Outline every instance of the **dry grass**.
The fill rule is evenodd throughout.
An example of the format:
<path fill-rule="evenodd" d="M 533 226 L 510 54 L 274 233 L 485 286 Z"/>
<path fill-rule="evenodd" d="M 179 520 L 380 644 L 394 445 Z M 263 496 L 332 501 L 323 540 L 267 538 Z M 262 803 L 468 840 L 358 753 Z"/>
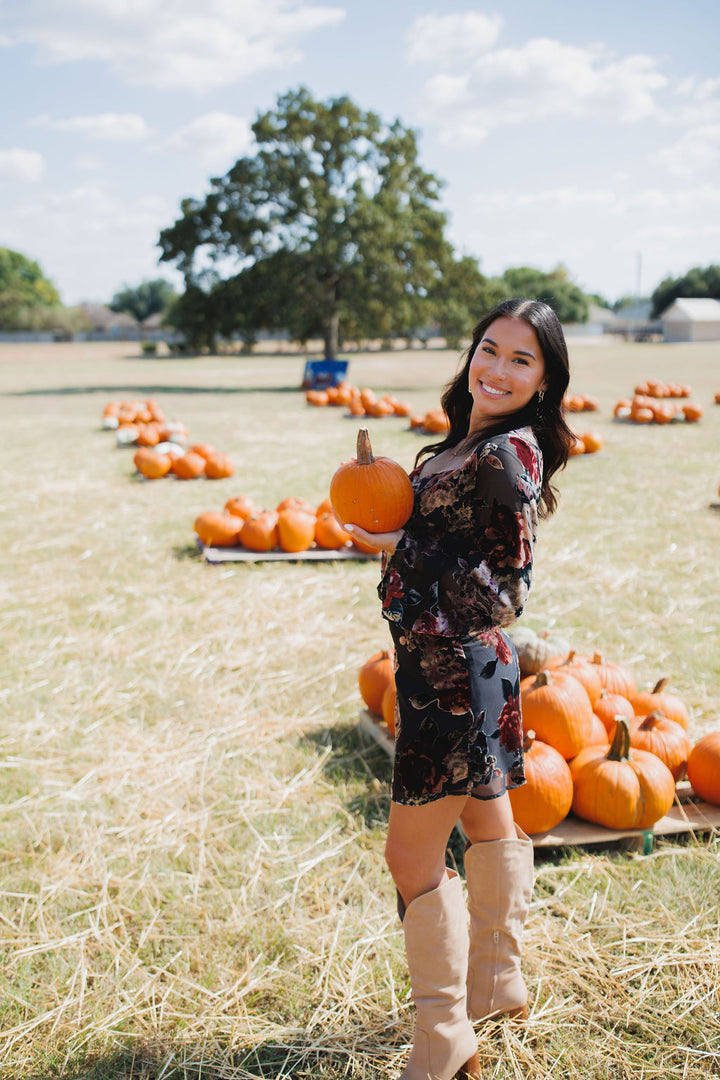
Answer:
<path fill-rule="evenodd" d="M 241 489 L 270 504 L 289 492 L 322 499 L 335 463 L 351 454 L 356 427 L 333 410 L 308 410 L 297 391 L 302 363 L 297 357 L 141 361 L 128 346 L 5 347 L 0 352 L 0 411 L 5 437 L 2 645 L 4 658 L 0 721 L 0 1072 L 5 1080 L 130 1080 L 380 1079 L 399 1073 L 413 1029 L 406 968 L 382 846 L 388 806 L 389 761 L 356 732 L 358 665 L 388 639 L 376 607 L 377 563 L 208 567 L 192 545 L 192 517 Z M 643 685 L 667 674 L 691 706 L 693 736 L 717 725 L 720 691 L 718 631 L 718 471 L 717 346 L 585 346 L 574 348 L 575 388 L 601 397 L 602 412 L 575 420 L 606 435 L 604 452 L 571 462 L 561 480 L 561 511 L 542 528 L 534 590 L 525 618 L 533 627 L 554 624 L 575 642 L 632 664 Z M 526 1026 L 495 1025 L 480 1037 L 487 1077 L 649 1078 L 720 1076 L 718 845 L 709 837 L 657 845 L 653 854 L 577 851 L 540 860 L 526 943 L 533 1016 Z M 97 425 L 103 403 L 111 397 L 151 395 L 188 424 L 192 435 L 230 450 L 240 466 L 232 481 L 137 483 L 129 459 Z M 708 409 L 696 427 L 633 428 L 610 421 L 611 404 L 646 376 L 687 380 Z M 353 356 L 352 380 L 401 393 L 421 409 L 433 404 L 456 364 L 455 354 L 423 352 Z M 375 425 L 377 449 L 410 465 L 420 441 L 393 419 Z"/>

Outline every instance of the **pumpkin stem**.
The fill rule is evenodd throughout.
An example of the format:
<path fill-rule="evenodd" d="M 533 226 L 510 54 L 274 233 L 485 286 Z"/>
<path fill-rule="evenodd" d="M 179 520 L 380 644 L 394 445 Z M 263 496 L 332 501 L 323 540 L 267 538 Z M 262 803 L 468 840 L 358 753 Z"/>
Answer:
<path fill-rule="evenodd" d="M 663 713 L 659 710 L 654 710 L 645 717 L 641 725 L 644 730 L 652 729 L 656 725 L 658 721 L 667 719 Z"/>
<path fill-rule="evenodd" d="M 668 681 L 668 678 L 664 677 L 659 680 L 653 688 L 652 693 L 654 694 L 661 693 Z"/>
<path fill-rule="evenodd" d="M 619 715 L 614 718 L 616 722 L 616 728 L 612 743 L 606 757 L 607 760 L 614 761 L 624 761 L 629 759 L 630 749 L 630 729 L 628 720 L 625 716 Z"/>
<path fill-rule="evenodd" d="M 535 683 L 536 686 L 544 686 L 549 685 L 550 679 L 549 672 L 546 670 L 542 670 L 537 673 Z"/>
<path fill-rule="evenodd" d="M 522 748 L 524 754 L 527 754 L 531 749 L 534 742 L 536 738 L 535 732 L 529 729 L 524 735 L 523 740 L 523 744 Z"/>
<path fill-rule="evenodd" d="M 593 656 L 592 663 L 595 664 L 602 665 L 604 662 L 602 655 L 596 652 Z"/>
<path fill-rule="evenodd" d="M 375 459 L 373 454 L 369 437 L 369 430 L 365 427 L 361 427 L 358 432 L 357 441 L 357 463 L 363 465 L 371 465 Z"/>

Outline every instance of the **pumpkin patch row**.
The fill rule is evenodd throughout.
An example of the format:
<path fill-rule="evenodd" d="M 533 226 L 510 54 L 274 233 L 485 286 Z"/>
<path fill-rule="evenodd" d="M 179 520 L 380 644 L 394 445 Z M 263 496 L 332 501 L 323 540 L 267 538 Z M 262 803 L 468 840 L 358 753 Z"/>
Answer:
<path fill-rule="evenodd" d="M 140 447 L 134 455 L 133 462 L 138 472 L 147 479 L 158 479 L 171 475 L 181 480 L 190 480 L 202 477 L 212 480 L 230 478 L 234 473 L 234 462 L 226 453 L 218 451 L 208 443 L 194 444 L 185 450 L 176 443 L 168 441 L 151 447 Z"/>
<path fill-rule="evenodd" d="M 302 496 L 287 496 L 273 509 L 258 506 L 248 495 L 241 494 L 228 499 L 222 511 L 206 511 L 195 519 L 194 530 L 203 545 L 215 547 L 241 547 L 257 553 L 276 551 L 298 553 L 317 547 L 326 550 L 338 550 L 355 544 L 352 538 L 341 527 L 334 516 L 329 497 L 316 507 Z"/>
<path fill-rule="evenodd" d="M 572 412 L 597 411 L 599 407 L 598 399 L 591 395 L 571 394 L 567 394 L 563 400 L 563 406 L 567 411 Z"/>
<path fill-rule="evenodd" d="M 536 646 L 523 628 L 516 646 L 519 655 L 530 652 L 520 670 L 536 669 L 522 678 L 521 685 L 526 783 L 509 793 L 516 823 L 527 833 L 536 834 L 555 828 L 571 812 L 581 819 L 612 829 L 648 829 L 668 812 L 675 798 L 675 784 L 687 775 L 695 792 L 706 801 L 720 805 L 720 731 L 704 737 L 693 745 L 688 736 L 688 710 L 680 697 L 666 690 L 667 680 L 661 679 L 650 692 L 639 691 L 629 669 L 604 660 L 600 655 L 580 656 L 574 652 L 549 656 L 555 644 L 549 635 Z M 371 656 L 358 672 L 358 687 L 368 711 L 383 719 L 390 733 L 394 734 L 395 693 L 392 654 L 385 649 Z"/>
<path fill-rule="evenodd" d="M 646 396 L 654 398 L 690 398 L 692 395 L 691 387 L 687 385 L 674 383 L 666 383 L 660 380 L 654 379 L 648 379 L 640 383 L 636 386 L 634 391 L 635 395 Z"/>
<path fill-rule="evenodd" d="M 665 424 L 679 421 L 696 422 L 702 419 L 704 412 L 702 405 L 693 401 L 688 401 L 683 405 L 667 400 L 661 400 L 649 395 L 636 394 L 632 399 L 624 398 L 619 400 L 614 407 L 613 414 L 616 419 L 642 424 Z"/>
<path fill-rule="evenodd" d="M 307 391 L 305 397 L 308 404 L 316 407 L 331 406 L 345 406 L 350 416 L 363 417 L 410 416 L 412 412 L 411 406 L 392 395 L 378 395 L 370 387 L 360 388 L 346 381 L 341 381 L 336 386 L 321 390 L 311 389 Z"/>

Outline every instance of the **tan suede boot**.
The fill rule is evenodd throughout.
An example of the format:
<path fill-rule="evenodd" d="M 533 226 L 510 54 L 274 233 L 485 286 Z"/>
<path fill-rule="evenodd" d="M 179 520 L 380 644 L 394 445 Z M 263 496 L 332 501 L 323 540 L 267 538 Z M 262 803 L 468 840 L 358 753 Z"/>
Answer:
<path fill-rule="evenodd" d="M 417 1015 L 413 1048 L 400 1080 L 470 1080 L 480 1076 L 476 1037 L 468 1019 L 466 991 L 468 947 L 466 911 L 460 879 L 455 872 L 449 870 L 450 878 L 435 889 L 414 899 L 404 911 L 403 924 L 412 993 Z"/>
<path fill-rule="evenodd" d="M 522 934 L 532 895 L 533 885 L 533 845 L 528 836 L 516 826 L 517 839 L 503 839 L 473 844 L 466 849 L 464 860 L 470 916 L 470 940 L 468 974 L 468 1012 L 472 1020 L 488 1019 L 507 1014 L 517 1017 L 527 1018 L 527 989 L 520 970 Z"/>

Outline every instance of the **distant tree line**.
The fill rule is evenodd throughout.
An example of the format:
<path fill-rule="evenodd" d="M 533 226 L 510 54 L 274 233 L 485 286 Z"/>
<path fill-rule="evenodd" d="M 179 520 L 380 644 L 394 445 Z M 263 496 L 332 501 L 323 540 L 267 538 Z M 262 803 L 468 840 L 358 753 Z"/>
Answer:
<path fill-rule="evenodd" d="M 656 318 L 677 299 L 684 297 L 720 299 L 720 265 L 712 264 L 704 268 L 698 267 L 692 268 L 682 276 L 677 278 L 668 277 L 661 282 L 651 295 L 652 304 L 651 317 Z"/>

